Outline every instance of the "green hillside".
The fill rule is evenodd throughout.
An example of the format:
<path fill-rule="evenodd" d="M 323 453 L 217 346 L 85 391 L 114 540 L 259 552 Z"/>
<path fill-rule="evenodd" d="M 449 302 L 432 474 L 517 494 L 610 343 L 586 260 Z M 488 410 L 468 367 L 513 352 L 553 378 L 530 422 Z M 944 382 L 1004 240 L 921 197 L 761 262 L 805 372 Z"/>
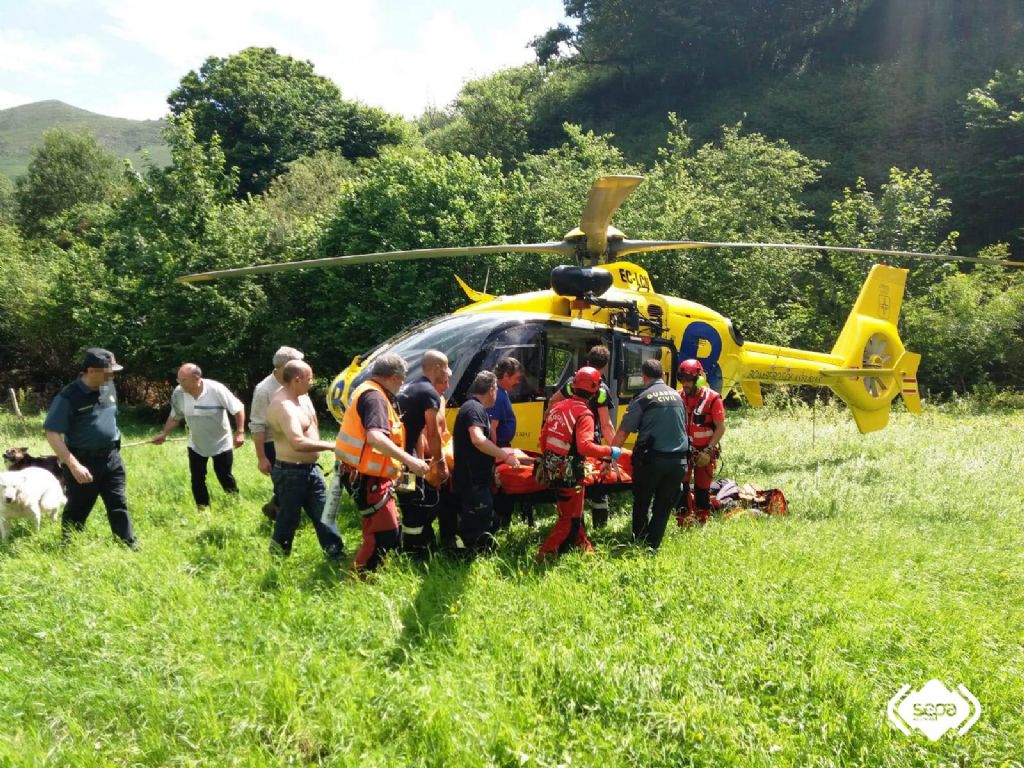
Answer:
<path fill-rule="evenodd" d="M 32 149 L 39 144 L 44 130 L 57 127 L 74 130 L 83 128 L 92 133 L 103 147 L 118 156 L 129 159 L 137 166 L 141 166 L 145 152 L 156 165 L 168 165 L 170 156 L 161 136 L 163 121 L 157 120 L 139 121 L 105 116 L 80 109 L 56 100 L 49 100 L 0 110 L 0 172 L 12 179 L 26 172 Z"/>

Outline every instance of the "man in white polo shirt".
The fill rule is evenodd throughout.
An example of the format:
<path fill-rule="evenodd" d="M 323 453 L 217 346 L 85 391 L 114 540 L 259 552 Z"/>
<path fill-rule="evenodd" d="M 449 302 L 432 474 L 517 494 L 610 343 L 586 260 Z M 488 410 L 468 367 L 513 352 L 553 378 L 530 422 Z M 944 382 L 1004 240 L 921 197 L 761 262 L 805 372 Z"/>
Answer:
<path fill-rule="evenodd" d="M 178 385 L 172 393 L 170 414 L 161 432 L 151 442 L 160 445 L 184 418 L 190 430 L 188 450 L 192 492 L 196 505 L 200 508 L 209 508 L 210 500 L 206 479 L 208 459 L 212 457 L 215 474 L 226 493 L 237 494 L 238 488 L 232 473 L 233 449 L 243 445 L 245 417 L 243 403 L 222 384 L 216 381 L 202 378 L 202 373 L 198 365 L 186 362 L 177 373 Z M 229 415 L 234 419 L 235 429 L 232 434 Z"/>
<path fill-rule="evenodd" d="M 272 431 L 267 428 L 267 412 L 269 404 L 283 386 L 283 370 L 286 364 L 293 360 L 303 360 L 304 354 L 297 349 L 287 346 L 281 346 L 272 357 L 273 371 L 257 384 L 253 393 L 250 415 L 250 429 L 260 472 L 265 475 L 271 476 L 272 467 L 276 458 L 276 454 Z M 278 509 L 276 488 L 270 501 L 263 505 L 263 512 L 271 521 L 275 520 Z"/>

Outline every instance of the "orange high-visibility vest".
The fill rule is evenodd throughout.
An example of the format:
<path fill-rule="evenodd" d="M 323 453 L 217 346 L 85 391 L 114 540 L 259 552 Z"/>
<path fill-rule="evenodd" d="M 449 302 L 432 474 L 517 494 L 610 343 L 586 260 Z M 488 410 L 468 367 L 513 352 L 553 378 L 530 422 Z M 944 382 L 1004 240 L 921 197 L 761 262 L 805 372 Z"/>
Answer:
<path fill-rule="evenodd" d="M 356 469 L 360 474 L 396 479 L 402 472 L 401 463 L 373 449 L 366 441 L 366 430 L 358 414 L 357 405 L 359 398 L 368 390 L 376 390 L 384 396 L 387 406 L 391 440 L 398 446 L 405 446 L 404 426 L 393 406 L 387 392 L 379 383 L 371 379 L 359 386 L 353 394 L 350 406 L 345 412 L 340 430 L 336 438 L 335 453 L 338 459 L 347 466 Z"/>

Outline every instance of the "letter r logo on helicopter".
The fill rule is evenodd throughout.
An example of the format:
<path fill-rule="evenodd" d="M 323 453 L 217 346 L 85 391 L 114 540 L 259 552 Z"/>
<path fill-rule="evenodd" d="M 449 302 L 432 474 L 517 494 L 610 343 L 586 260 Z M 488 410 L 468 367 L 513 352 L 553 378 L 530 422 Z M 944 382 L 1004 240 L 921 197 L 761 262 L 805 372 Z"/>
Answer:
<path fill-rule="evenodd" d="M 721 369 L 718 362 L 722 351 L 722 340 L 718 330 L 708 323 L 700 321 L 696 321 L 689 324 L 683 334 L 679 349 L 679 355 L 676 364 L 686 359 L 694 358 L 701 362 L 710 387 L 717 392 L 721 392 L 723 380 Z"/>

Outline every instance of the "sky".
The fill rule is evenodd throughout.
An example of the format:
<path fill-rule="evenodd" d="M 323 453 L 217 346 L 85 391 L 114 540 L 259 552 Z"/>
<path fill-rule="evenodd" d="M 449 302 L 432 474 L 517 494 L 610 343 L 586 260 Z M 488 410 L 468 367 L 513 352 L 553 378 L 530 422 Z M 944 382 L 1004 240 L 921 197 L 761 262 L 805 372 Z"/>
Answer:
<path fill-rule="evenodd" d="M 565 20 L 562 0 L 249 0 L 174 0 L 0 0 L 0 109 L 53 98 L 104 115 L 137 119 L 157 119 L 167 113 L 166 97 L 190 70 L 197 70 L 209 56 L 225 57 L 251 46 L 274 47 L 279 53 L 312 62 L 316 72 L 335 81 L 345 98 L 414 118 L 428 107 L 444 107 L 454 99 L 464 82 L 532 60 L 529 40 Z"/>

